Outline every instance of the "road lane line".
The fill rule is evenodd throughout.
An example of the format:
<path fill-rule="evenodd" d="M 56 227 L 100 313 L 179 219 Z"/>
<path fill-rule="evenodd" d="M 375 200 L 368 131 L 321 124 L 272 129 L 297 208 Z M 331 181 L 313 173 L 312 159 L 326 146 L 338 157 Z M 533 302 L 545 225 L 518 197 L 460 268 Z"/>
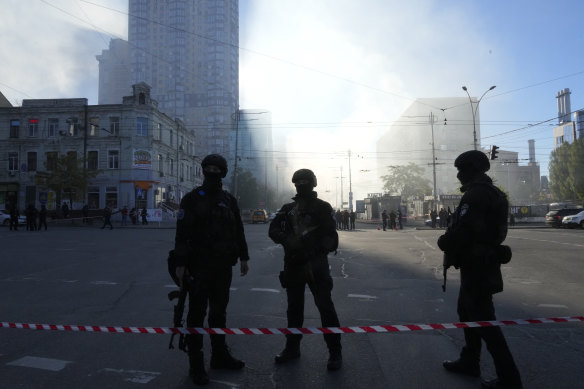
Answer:
<path fill-rule="evenodd" d="M 351 298 L 357 298 L 372 299 L 376 299 L 379 297 L 375 296 L 360 294 L 348 294 L 348 297 Z"/>
<path fill-rule="evenodd" d="M 280 293 L 280 291 L 276 289 L 266 288 L 253 288 L 249 289 L 252 291 L 265 292 L 276 293 Z"/>
<path fill-rule="evenodd" d="M 567 309 L 568 307 L 568 306 L 560 304 L 539 304 L 536 306 L 544 308 L 563 308 Z"/>

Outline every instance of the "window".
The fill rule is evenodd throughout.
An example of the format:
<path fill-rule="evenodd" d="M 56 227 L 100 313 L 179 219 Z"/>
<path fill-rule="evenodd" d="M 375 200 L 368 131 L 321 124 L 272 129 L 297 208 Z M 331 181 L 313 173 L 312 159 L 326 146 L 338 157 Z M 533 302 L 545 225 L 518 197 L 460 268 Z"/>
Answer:
<path fill-rule="evenodd" d="M 57 135 L 58 131 L 59 120 L 55 118 L 50 118 L 48 121 L 48 136 L 50 137 L 54 137 Z"/>
<path fill-rule="evenodd" d="M 78 135 L 79 129 L 78 118 L 68 118 L 66 121 L 68 125 L 68 131 L 67 135 L 71 136 L 75 136 Z"/>
<path fill-rule="evenodd" d="M 173 137 L 174 133 L 173 135 L 173 130 L 170 130 L 170 140 L 169 144 L 172 145 L 173 145 Z"/>
<path fill-rule="evenodd" d="M 137 131 L 137 135 L 140 136 L 147 136 L 148 119 L 146 118 L 142 118 L 138 117 L 137 119 L 136 117 Z"/>
<path fill-rule="evenodd" d="M 97 186 L 89 186 L 88 189 L 88 207 L 91 209 L 99 209 L 100 200 L 99 198 L 100 192 L 100 188 Z"/>
<path fill-rule="evenodd" d="M 119 150 L 109 150 L 108 153 L 108 169 L 118 169 L 119 167 Z"/>
<path fill-rule="evenodd" d="M 119 136 L 120 124 L 120 118 L 118 117 L 110 117 L 110 133 L 115 136 Z"/>
<path fill-rule="evenodd" d="M 118 192 L 117 187 L 113 186 L 110 186 L 106 187 L 106 205 L 113 209 L 118 208 Z"/>
<path fill-rule="evenodd" d="M 39 120 L 37 119 L 29 119 L 29 123 L 28 134 L 29 137 L 37 137 L 38 135 L 38 124 Z"/>
<path fill-rule="evenodd" d="M 20 122 L 19 120 L 11 120 L 10 123 L 10 138 L 19 138 Z"/>
<path fill-rule="evenodd" d="M 163 166 L 164 168 L 163 162 L 163 158 L 161 154 L 158 154 L 158 168 L 159 172 L 163 173 Z"/>
<path fill-rule="evenodd" d="M 37 169 L 37 153 L 35 152 L 28 152 L 27 157 L 27 170 L 30 171 L 36 171 Z"/>
<path fill-rule="evenodd" d="M 170 162 L 170 174 L 171 176 L 174 175 L 174 161 L 171 157 Z"/>
<path fill-rule="evenodd" d="M 67 160 L 69 167 L 69 169 L 74 170 L 77 163 L 77 152 L 75 151 L 70 151 L 68 152 L 67 153 Z"/>
<path fill-rule="evenodd" d="M 162 125 L 160 124 L 158 124 L 159 140 L 162 140 L 162 136 L 163 132 L 162 129 Z"/>
<path fill-rule="evenodd" d="M 49 170 L 54 170 L 56 169 L 57 161 L 57 156 L 58 156 L 57 152 L 48 152 L 44 155 L 46 155 L 46 169 Z"/>
<path fill-rule="evenodd" d="M 8 170 L 13 171 L 17 171 L 18 169 L 18 153 L 14 152 L 10 152 L 9 154 L 8 152 Z"/>
<path fill-rule="evenodd" d="M 94 136 L 98 135 L 99 131 L 99 117 L 93 117 L 89 119 L 89 122 L 90 130 L 88 135 L 90 136 Z"/>
<path fill-rule="evenodd" d="M 90 151 L 88 152 L 87 161 L 87 166 L 88 170 L 97 170 L 98 168 L 98 151 Z"/>

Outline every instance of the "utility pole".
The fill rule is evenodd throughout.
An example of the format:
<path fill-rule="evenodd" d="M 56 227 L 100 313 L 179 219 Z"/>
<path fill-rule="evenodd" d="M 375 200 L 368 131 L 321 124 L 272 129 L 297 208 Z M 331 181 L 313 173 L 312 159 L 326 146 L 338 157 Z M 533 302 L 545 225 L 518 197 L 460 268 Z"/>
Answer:
<path fill-rule="evenodd" d="M 233 182 L 233 195 L 237 200 L 237 174 L 238 152 L 238 140 L 239 120 L 239 116 L 240 114 L 239 109 L 239 107 L 235 114 L 236 129 L 235 136 L 235 142 L 234 163 L 234 169 L 232 178 Z"/>
<path fill-rule="evenodd" d="M 433 176 L 433 206 L 435 210 L 436 202 L 437 191 L 436 186 L 436 162 L 435 153 L 434 132 L 434 119 L 433 112 L 430 112 L 431 134 L 432 132 L 432 154 Z"/>
<path fill-rule="evenodd" d="M 353 210 L 353 194 L 352 189 L 351 170 L 351 150 L 348 150 L 349 166 L 349 186 L 350 184 L 349 191 L 349 209 L 351 213 Z"/>

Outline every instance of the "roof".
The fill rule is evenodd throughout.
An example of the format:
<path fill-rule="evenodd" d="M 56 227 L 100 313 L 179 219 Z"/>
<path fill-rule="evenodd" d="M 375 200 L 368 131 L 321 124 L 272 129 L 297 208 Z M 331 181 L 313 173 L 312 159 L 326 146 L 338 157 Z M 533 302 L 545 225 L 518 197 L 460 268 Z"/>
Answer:
<path fill-rule="evenodd" d="M 12 107 L 12 105 L 6 97 L 0 91 L 0 107 Z"/>

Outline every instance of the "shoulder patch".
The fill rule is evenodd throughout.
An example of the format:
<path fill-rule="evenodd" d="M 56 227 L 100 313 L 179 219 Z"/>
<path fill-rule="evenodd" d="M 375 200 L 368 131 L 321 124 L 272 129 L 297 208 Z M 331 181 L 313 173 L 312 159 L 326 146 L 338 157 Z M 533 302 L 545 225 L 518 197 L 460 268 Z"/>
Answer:
<path fill-rule="evenodd" d="M 464 216 L 468 211 L 469 209 L 469 205 L 467 204 L 462 204 L 461 207 L 460 212 L 460 216 Z"/>
<path fill-rule="evenodd" d="M 204 196 L 205 195 L 205 191 L 202 189 L 201 188 L 198 192 L 198 193 L 200 196 Z"/>
<path fill-rule="evenodd" d="M 177 213 L 177 220 L 183 220 L 185 215 L 184 209 L 181 208 Z"/>

